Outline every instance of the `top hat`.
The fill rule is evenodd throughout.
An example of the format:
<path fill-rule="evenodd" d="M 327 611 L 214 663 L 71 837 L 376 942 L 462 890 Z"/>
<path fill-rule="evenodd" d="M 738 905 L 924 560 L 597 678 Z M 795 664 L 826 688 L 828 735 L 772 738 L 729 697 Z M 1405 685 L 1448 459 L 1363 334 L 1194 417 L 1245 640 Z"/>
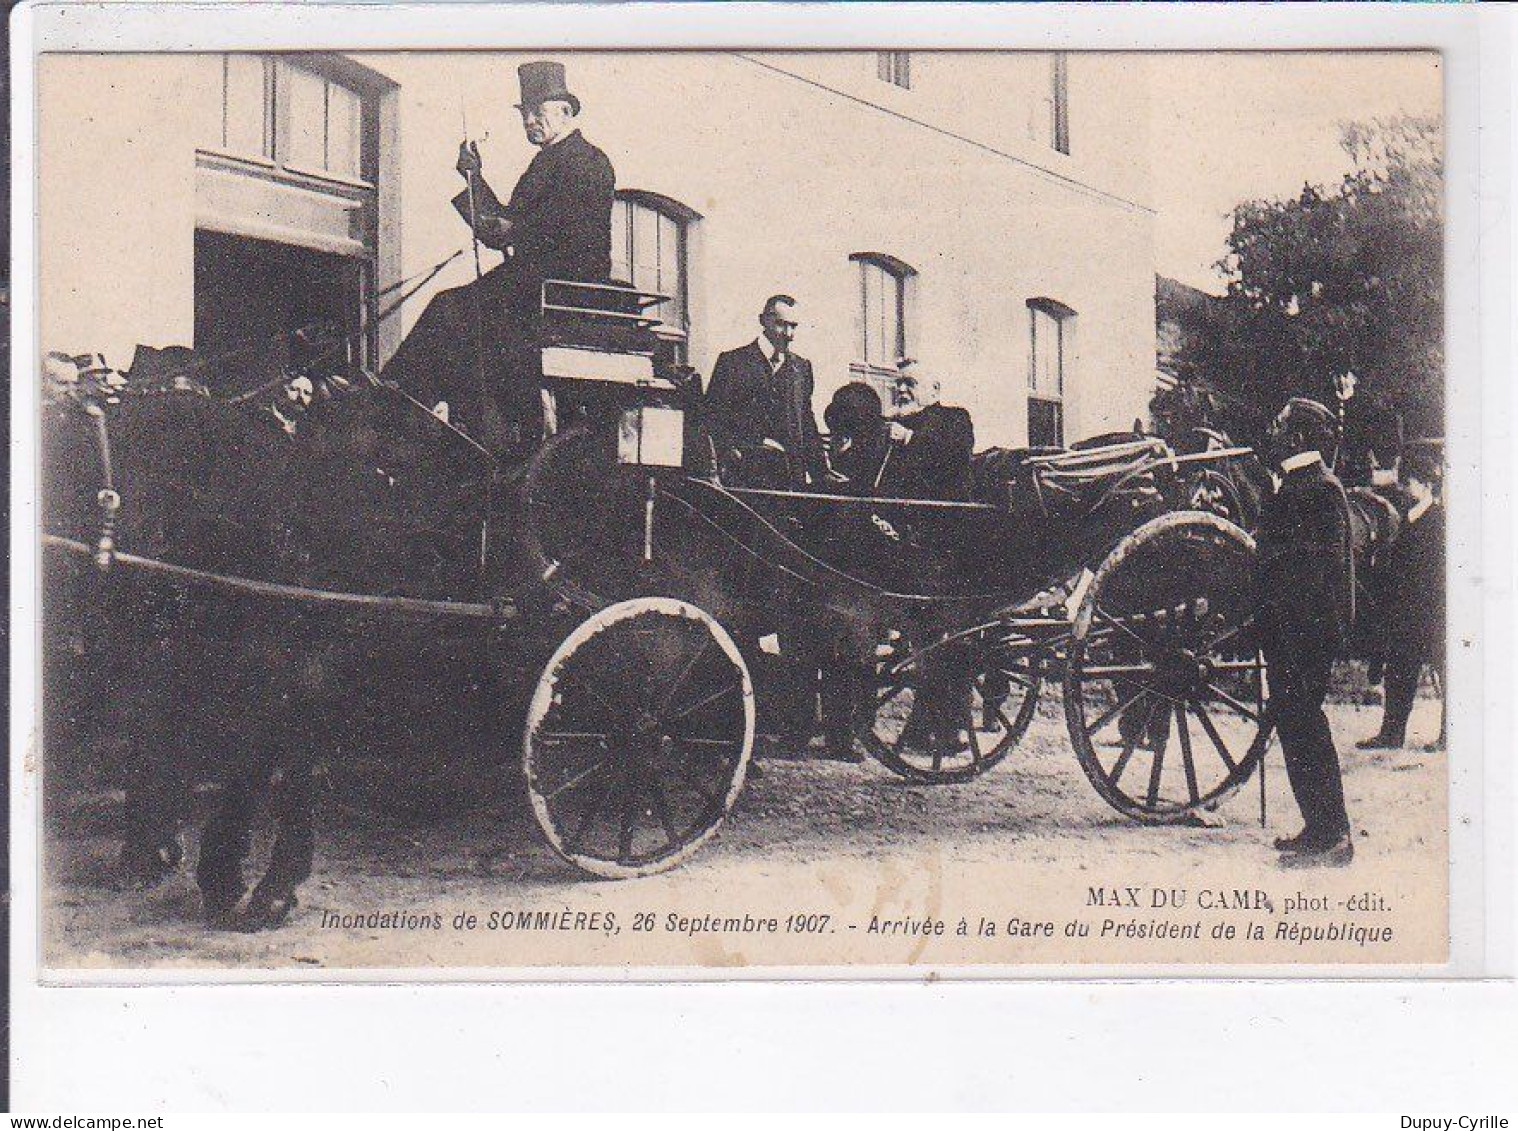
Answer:
<path fill-rule="evenodd" d="M 518 69 L 521 97 L 518 108 L 534 108 L 549 100 L 567 101 L 575 114 L 579 114 L 581 107 L 578 98 L 567 90 L 565 68 L 562 63 L 550 61 L 535 61 L 519 65 Z"/>

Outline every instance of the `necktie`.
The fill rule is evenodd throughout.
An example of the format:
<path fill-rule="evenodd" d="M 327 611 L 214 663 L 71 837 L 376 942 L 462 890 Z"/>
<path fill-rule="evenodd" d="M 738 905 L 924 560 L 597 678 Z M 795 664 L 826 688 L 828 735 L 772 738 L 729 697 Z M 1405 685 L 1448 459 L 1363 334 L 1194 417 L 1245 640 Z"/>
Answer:
<path fill-rule="evenodd" d="M 776 395 L 782 408 L 787 462 L 792 479 L 804 481 L 804 477 L 796 474 L 799 449 L 801 441 L 801 427 L 792 390 L 781 375 L 787 359 L 785 354 L 777 352 L 775 356 L 772 377 Z"/>

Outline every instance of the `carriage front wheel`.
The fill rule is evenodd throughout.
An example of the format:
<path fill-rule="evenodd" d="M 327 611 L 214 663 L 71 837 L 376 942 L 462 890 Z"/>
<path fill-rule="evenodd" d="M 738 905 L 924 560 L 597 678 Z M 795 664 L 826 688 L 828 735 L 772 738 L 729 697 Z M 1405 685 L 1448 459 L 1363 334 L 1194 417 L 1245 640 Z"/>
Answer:
<path fill-rule="evenodd" d="M 582 622 L 556 650 L 540 677 L 529 707 L 524 740 L 524 771 L 535 816 L 558 855 L 590 873 L 609 879 L 656 874 L 680 864 L 716 833 L 742 789 L 753 744 L 755 722 L 754 685 L 737 645 L 714 619 L 696 606 L 671 598 L 645 597 L 614 604 Z"/>
<path fill-rule="evenodd" d="M 1252 632 L 1254 541 L 1240 527 L 1210 512 L 1182 511 L 1161 515 L 1123 538 L 1089 579 L 1076 613 L 1068 655 L 1064 696 L 1069 734 L 1083 770 L 1099 794 L 1117 810 L 1143 823 L 1175 823 L 1218 805 L 1247 779 L 1262 759 L 1271 731 L 1264 710 L 1263 667 Z"/>

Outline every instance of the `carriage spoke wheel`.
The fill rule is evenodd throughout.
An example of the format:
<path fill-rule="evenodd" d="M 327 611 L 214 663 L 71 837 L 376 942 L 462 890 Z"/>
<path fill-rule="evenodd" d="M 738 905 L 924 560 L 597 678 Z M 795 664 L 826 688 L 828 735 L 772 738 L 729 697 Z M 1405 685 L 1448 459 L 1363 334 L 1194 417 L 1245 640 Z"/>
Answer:
<path fill-rule="evenodd" d="M 586 871 L 610 879 L 655 874 L 676 866 L 715 834 L 741 791 L 753 744 L 755 717 L 753 683 L 736 644 L 716 621 L 695 606 L 669 598 L 647 597 L 613 604 L 582 623 L 559 647 L 544 670 L 531 700 L 524 739 L 524 768 L 531 802 L 540 826 L 557 854 Z"/>
<path fill-rule="evenodd" d="M 956 674 L 948 668 L 927 673 L 916 670 L 888 678 L 877 693 L 874 716 L 863 725 L 860 736 L 873 755 L 893 772 L 906 779 L 933 785 L 968 781 L 990 770 L 1007 756 L 1026 732 L 1036 710 L 1042 674 L 1040 661 L 1026 656 L 1001 660 L 989 672 Z"/>
<path fill-rule="evenodd" d="M 1175 823 L 1218 805 L 1246 781 L 1261 760 L 1271 732 L 1263 708 L 1263 667 L 1251 632 L 1253 542 L 1244 531 L 1216 515 L 1183 511 L 1160 516 L 1124 539 L 1097 571 L 1077 612 L 1068 656 L 1064 700 L 1071 739 L 1083 770 L 1100 795 L 1123 814 L 1145 823 Z"/>
<path fill-rule="evenodd" d="M 1188 482 L 1186 508 L 1215 514 L 1242 527 L 1246 524 L 1245 508 L 1239 490 L 1227 476 L 1212 468 L 1203 468 Z"/>

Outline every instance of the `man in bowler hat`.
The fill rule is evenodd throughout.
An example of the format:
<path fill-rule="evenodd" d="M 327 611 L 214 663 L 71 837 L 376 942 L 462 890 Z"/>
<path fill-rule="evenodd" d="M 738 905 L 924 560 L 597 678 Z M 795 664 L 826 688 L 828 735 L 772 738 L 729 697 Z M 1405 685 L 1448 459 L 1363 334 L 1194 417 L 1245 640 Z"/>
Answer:
<path fill-rule="evenodd" d="M 1292 398 L 1271 426 L 1270 453 L 1278 468 L 1279 486 L 1261 514 L 1256 572 L 1257 621 L 1269 676 L 1269 710 L 1281 740 L 1290 783 L 1305 824 L 1300 834 L 1275 840 L 1284 867 L 1346 866 L 1354 854 L 1339 762 L 1324 705 L 1334 659 L 1347 647 L 1354 618 L 1354 570 L 1349 507 L 1344 490 L 1322 459 L 1335 440 L 1336 419 L 1322 404 L 1304 398 Z"/>
<path fill-rule="evenodd" d="M 447 401 L 450 419 L 471 431 L 480 430 L 488 445 L 509 451 L 540 441 L 543 423 L 534 336 L 543 279 L 605 283 L 610 273 L 611 220 L 616 175 L 605 153 L 585 139 L 575 124 L 582 104 L 568 89 L 563 64 L 539 60 L 519 66 L 520 113 L 527 140 L 538 149 L 504 204 L 485 179 L 477 144 L 466 139 L 460 146 L 456 167 L 466 186 L 451 202 L 482 244 L 506 255 L 502 262 L 473 283 L 435 295 L 383 374 L 429 403 Z"/>

